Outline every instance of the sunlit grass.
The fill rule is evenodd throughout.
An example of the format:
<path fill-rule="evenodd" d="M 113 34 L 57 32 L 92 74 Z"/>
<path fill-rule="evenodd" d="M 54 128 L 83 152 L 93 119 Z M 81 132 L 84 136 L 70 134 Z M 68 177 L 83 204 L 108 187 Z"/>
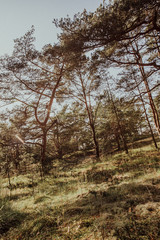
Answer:
<path fill-rule="evenodd" d="M 125 239 L 130 230 L 126 230 L 126 227 L 133 223 L 136 234 L 140 234 L 138 228 L 139 225 L 143 229 L 146 223 L 140 213 L 144 205 L 145 218 L 149 218 L 149 213 L 156 217 L 150 223 L 150 230 L 153 236 L 158 236 L 156 232 L 156 227 L 152 227 L 153 225 L 158 226 L 158 221 L 159 211 L 156 216 L 156 208 L 159 209 L 158 200 L 160 193 L 160 157 L 159 152 L 154 149 L 152 145 L 148 145 L 140 148 L 130 150 L 128 155 L 124 152 L 101 157 L 99 162 L 95 162 L 92 157 L 88 157 L 76 165 L 70 167 L 64 166 L 63 171 L 60 163 L 56 162 L 56 172 L 52 169 L 50 174 L 43 179 L 40 178 L 39 173 L 33 175 L 31 174 L 11 177 L 11 182 L 12 188 L 9 186 L 7 178 L 1 178 L 0 190 L 2 198 L 9 201 L 10 212 L 26 214 L 25 221 L 21 221 L 5 234 L 7 240 L 14 239 L 20 240 L 31 239 L 59 239 L 63 240 L 70 239 L 96 239 L 98 240 L 104 237 L 108 240 L 119 239 Z"/>

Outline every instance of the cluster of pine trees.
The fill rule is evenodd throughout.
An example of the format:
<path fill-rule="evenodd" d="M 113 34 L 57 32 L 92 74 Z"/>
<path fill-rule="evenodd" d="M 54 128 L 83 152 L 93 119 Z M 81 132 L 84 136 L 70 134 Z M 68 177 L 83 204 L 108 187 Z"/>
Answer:
<path fill-rule="evenodd" d="M 52 21 L 61 31 L 57 43 L 45 45 L 41 51 L 36 50 L 34 44 L 34 28 L 27 32 L 22 38 L 16 39 L 12 56 L 6 55 L 0 58 L 1 105 L 10 106 L 2 108 L 0 127 L 0 168 L 6 174 L 10 174 L 13 169 L 19 170 L 27 164 L 38 164 L 42 174 L 47 173 L 51 161 L 57 158 L 62 159 L 65 155 L 74 153 L 79 151 L 85 154 L 90 151 L 94 151 L 97 159 L 104 153 L 123 150 L 127 153 L 135 140 L 150 136 L 157 149 L 156 136 L 160 134 L 159 109 L 160 96 L 159 91 L 160 47 L 160 0 L 116 0 L 106 4 L 100 5 L 98 9 L 92 13 L 85 11 L 75 15 L 73 19 L 67 18 Z"/>

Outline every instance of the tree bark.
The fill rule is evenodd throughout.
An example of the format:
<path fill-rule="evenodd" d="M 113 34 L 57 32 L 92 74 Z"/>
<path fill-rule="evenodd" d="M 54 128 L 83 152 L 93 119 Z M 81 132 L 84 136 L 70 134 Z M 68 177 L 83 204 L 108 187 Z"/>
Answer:
<path fill-rule="evenodd" d="M 148 77 L 145 72 L 145 70 L 143 64 L 143 60 L 138 47 L 137 43 L 135 41 L 136 51 L 132 45 L 132 49 L 133 49 L 135 56 L 135 58 L 137 62 L 138 68 L 139 66 L 140 73 L 142 77 L 142 79 L 144 83 L 148 96 L 149 100 L 149 105 L 150 103 L 151 110 L 153 114 L 153 117 L 156 129 L 159 135 L 160 135 L 160 125 L 159 116 L 155 105 L 153 99 L 150 88 L 148 83 L 148 79 L 147 79 Z"/>
<path fill-rule="evenodd" d="M 46 160 L 46 153 L 47 139 L 47 132 L 45 127 L 43 128 L 42 129 L 43 134 L 42 139 L 41 154 L 41 161 L 42 175 L 43 176 L 48 173 L 47 165 Z"/>
<path fill-rule="evenodd" d="M 125 152 L 128 154 L 128 148 L 125 137 L 123 133 L 121 124 L 119 118 L 116 106 L 115 105 L 112 95 L 108 81 L 107 82 L 110 96 L 114 111 L 117 122 L 117 126 L 120 133 L 121 139 L 122 139 Z"/>
<path fill-rule="evenodd" d="M 155 126 L 159 135 L 160 135 L 160 127 L 159 116 L 155 105 L 153 99 L 150 89 L 147 79 L 144 69 L 144 67 L 143 66 L 139 66 L 140 70 L 143 80 L 143 81 L 145 85 L 148 96 L 151 109 L 153 114 L 153 118 L 154 120 Z"/>
<path fill-rule="evenodd" d="M 115 133 L 115 137 L 117 144 L 117 148 L 119 152 L 121 149 L 119 138 L 118 134 Z"/>
<path fill-rule="evenodd" d="M 81 76 L 80 74 L 80 79 L 82 88 L 84 101 L 85 105 L 89 120 L 89 123 L 92 133 L 94 145 L 95 147 L 96 157 L 98 160 L 100 156 L 99 145 L 96 135 L 95 127 L 95 123 L 92 111 L 92 107 L 89 99 L 89 103 L 88 103 L 86 94 L 85 87 L 83 83 L 83 81 L 81 77 Z"/>
<path fill-rule="evenodd" d="M 93 139 L 96 153 L 96 157 L 98 160 L 100 156 L 99 145 L 97 140 L 96 137 L 95 127 L 93 123 L 90 123 L 90 124 L 92 131 Z"/>
<path fill-rule="evenodd" d="M 138 85 L 137 86 L 137 87 L 139 94 L 141 100 L 145 115 L 145 117 L 149 127 L 152 139 L 154 143 L 156 149 L 158 149 L 158 148 L 154 135 L 150 122 L 148 116 L 144 102 L 143 98 Z M 137 82 L 135 78 L 136 84 Z"/>

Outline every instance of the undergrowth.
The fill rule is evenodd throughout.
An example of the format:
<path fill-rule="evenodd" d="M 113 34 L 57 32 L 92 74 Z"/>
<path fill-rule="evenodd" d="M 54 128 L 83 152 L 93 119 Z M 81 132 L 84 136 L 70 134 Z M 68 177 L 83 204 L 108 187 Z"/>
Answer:
<path fill-rule="evenodd" d="M 76 158 L 76 164 L 63 162 L 56 166 L 56 170 L 51 170 L 50 174 L 43 179 L 38 175 L 21 175 L 17 177 L 12 176 L 10 187 L 6 178 L 1 179 L 0 220 L 0 235 L 2 240 L 8 240 L 12 239 L 21 240 L 31 239 L 38 240 L 50 240 L 55 239 L 65 240 L 69 239 L 90 240 L 94 239 L 119 240 L 160 240 L 160 156 L 158 151 L 153 150 L 151 145 L 138 150 L 132 149 L 128 155 L 123 152 L 106 156 L 102 156 L 99 162 L 95 162 L 92 156 L 88 156 L 79 162 Z"/>

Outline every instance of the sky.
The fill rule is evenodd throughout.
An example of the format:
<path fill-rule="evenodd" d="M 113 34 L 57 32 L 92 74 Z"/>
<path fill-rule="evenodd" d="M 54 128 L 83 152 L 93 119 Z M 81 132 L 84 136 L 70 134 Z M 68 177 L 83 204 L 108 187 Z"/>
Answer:
<path fill-rule="evenodd" d="M 33 24 L 35 28 L 35 35 L 34 35 L 36 39 L 35 44 L 36 47 L 39 51 L 45 45 L 50 43 L 52 44 L 57 42 L 57 34 L 60 30 L 56 29 L 56 28 L 52 22 L 54 18 L 58 18 L 65 17 L 68 15 L 72 18 L 75 13 L 82 12 L 84 8 L 88 11 L 95 11 L 98 6 L 104 1 L 102 0 L 0 0 L 0 56 L 7 54 L 11 54 L 13 49 L 14 43 L 14 39 L 18 38 L 22 36 L 30 29 Z"/>

